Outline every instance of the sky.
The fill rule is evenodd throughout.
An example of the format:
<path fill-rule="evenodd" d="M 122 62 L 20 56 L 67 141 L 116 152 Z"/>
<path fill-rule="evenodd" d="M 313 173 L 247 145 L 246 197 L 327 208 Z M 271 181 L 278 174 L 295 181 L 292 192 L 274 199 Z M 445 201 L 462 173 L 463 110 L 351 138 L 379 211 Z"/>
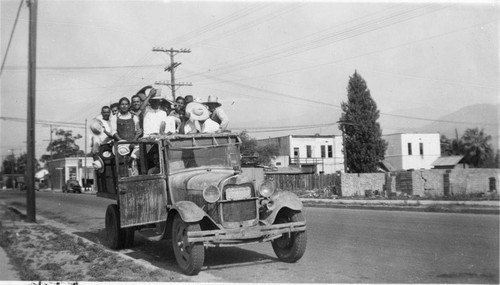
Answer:
<path fill-rule="evenodd" d="M 325 1 L 308 2 L 304 1 L 89 1 L 39 0 L 37 17 L 36 128 L 36 158 L 47 153 L 51 127 L 72 130 L 74 134 L 85 135 L 85 122 L 99 114 L 101 106 L 116 102 L 122 97 L 130 97 L 145 85 L 154 85 L 165 93 L 171 93 L 169 87 L 158 83 L 170 81 L 170 73 L 163 71 L 171 62 L 168 53 L 153 51 L 153 48 L 189 49 L 189 53 L 176 53 L 175 62 L 181 63 L 175 73 L 177 82 L 192 83 L 175 89 L 177 95 L 191 95 L 205 99 L 209 96 L 216 96 L 230 118 L 229 130 L 238 131 L 247 130 L 252 137 L 261 138 L 298 134 L 305 135 L 341 135 L 337 122 L 341 113 L 340 104 L 348 99 L 346 88 L 350 77 L 356 71 L 364 78 L 380 111 L 383 134 L 398 132 L 402 122 L 409 127 L 422 125 L 469 105 L 480 104 L 499 105 L 498 26 L 498 1 L 463 2 L 447 1 L 367 1 L 359 2 Z M 19 0 L 0 0 L 2 72 L 0 78 L 0 157 L 26 152 L 28 38 L 29 8 Z M 84 138 L 77 142 L 84 149 Z"/>

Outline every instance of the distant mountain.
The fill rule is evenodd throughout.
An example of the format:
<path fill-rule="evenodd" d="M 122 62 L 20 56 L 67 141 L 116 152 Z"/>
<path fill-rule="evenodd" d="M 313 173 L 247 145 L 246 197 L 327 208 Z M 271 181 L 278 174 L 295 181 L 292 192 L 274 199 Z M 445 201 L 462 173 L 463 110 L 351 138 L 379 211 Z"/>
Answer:
<path fill-rule="evenodd" d="M 432 107 L 422 107 L 420 108 L 411 108 L 395 110 L 392 110 L 388 112 L 381 111 L 379 122 L 383 131 L 383 134 L 404 133 L 410 133 L 419 132 L 419 130 L 430 122 L 429 120 L 433 120 L 440 119 L 438 118 L 444 114 L 442 110 L 433 109 Z M 427 120 L 413 119 L 410 117 L 417 118 L 424 118 Z"/>
<path fill-rule="evenodd" d="M 445 135 L 449 138 L 455 138 L 455 129 L 456 129 L 460 138 L 466 129 L 478 127 L 480 129 L 484 129 L 485 133 L 492 137 L 492 145 L 494 149 L 500 149 L 499 140 L 500 131 L 499 116 L 500 104 L 496 105 L 486 104 L 478 104 L 465 107 L 457 111 L 436 119 L 436 121 L 425 125 L 418 129 L 417 132 L 429 133 L 433 133 L 437 132 Z"/>

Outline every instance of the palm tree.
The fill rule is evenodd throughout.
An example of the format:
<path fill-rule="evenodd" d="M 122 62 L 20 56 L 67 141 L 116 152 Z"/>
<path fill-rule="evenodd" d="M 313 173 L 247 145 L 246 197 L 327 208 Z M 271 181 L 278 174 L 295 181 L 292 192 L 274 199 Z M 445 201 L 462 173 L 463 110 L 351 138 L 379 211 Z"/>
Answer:
<path fill-rule="evenodd" d="M 465 150 L 465 161 L 477 167 L 483 164 L 493 153 L 492 148 L 489 142 L 491 140 L 491 136 L 484 133 L 484 129 L 475 128 L 473 129 L 467 129 L 462 137 L 464 152 Z"/>

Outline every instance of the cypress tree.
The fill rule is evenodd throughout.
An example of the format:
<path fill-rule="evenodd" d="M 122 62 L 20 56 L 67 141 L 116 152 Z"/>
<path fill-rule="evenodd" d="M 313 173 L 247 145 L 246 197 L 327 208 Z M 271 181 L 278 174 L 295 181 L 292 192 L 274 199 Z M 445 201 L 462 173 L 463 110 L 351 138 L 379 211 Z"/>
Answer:
<path fill-rule="evenodd" d="M 347 102 L 342 102 L 341 107 L 343 112 L 340 118 L 339 127 L 344 133 L 344 155 L 347 167 L 346 172 L 357 173 L 367 173 L 376 171 L 378 163 L 384 159 L 387 144 L 382 138 L 382 131 L 378 122 L 380 113 L 375 102 L 371 96 L 370 92 L 364 79 L 356 72 L 350 77 L 347 89 Z"/>

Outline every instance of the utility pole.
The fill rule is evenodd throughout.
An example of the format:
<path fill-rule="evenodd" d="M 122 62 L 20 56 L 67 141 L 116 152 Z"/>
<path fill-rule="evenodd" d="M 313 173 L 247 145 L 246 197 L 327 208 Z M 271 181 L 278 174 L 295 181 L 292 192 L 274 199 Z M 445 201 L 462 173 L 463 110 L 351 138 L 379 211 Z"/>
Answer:
<path fill-rule="evenodd" d="M 87 188 L 87 119 L 85 119 L 85 135 L 84 140 L 85 138 L 84 145 L 84 182 L 84 191 L 88 190 L 87 189 L 86 186 Z"/>
<path fill-rule="evenodd" d="M 175 101 L 176 97 L 175 93 L 176 89 L 176 86 L 193 86 L 191 85 L 193 84 L 184 82 L 176 83 L 175 80 L 175 69 L 182 63 L 176 62 L 174 62 L 174 56 L 179 53 L 188 53 L 192 52 L 188 49 L 181 49 L 177 50 L 172 48 L 168 49 L 160 48 L 161 47 L 157 47 L 153 48 L 153 50 L 154 51 L 164 52 L 169 53 L 170 59 L 170 65 L 163 70 L 165 71 L 169 71 L 171 74 L 171 81 L 169 82 L 155 82 L 155 84 L 163 85 L 167 85 L 171 88 L 173 100 Z"/>
<path fill-rule="evenodd" d="M 32 223 L 36 222 L 35 205 L 35 183 L 34 179 L 35 171 L 35 120 L 36 88 L 36 50 L 37 28 L 37 0 L 28 0 L 27 4 L 29 8 L 29 47 L 28 70 L 28 87 L 27 130 L 27 162 L 26 171 L 27 199 L 27 216 L 26 221 Z"/>
<path fill-rule="evenodd" d="M 52 132 L 53 134 L 52 124 L 50 124 L 50 144 L 49 142 L 50 148 L 50 157 L 52 161 L 53 159 L 53 153 L 52 148 L 53 150 L 52 143 Z"/>

